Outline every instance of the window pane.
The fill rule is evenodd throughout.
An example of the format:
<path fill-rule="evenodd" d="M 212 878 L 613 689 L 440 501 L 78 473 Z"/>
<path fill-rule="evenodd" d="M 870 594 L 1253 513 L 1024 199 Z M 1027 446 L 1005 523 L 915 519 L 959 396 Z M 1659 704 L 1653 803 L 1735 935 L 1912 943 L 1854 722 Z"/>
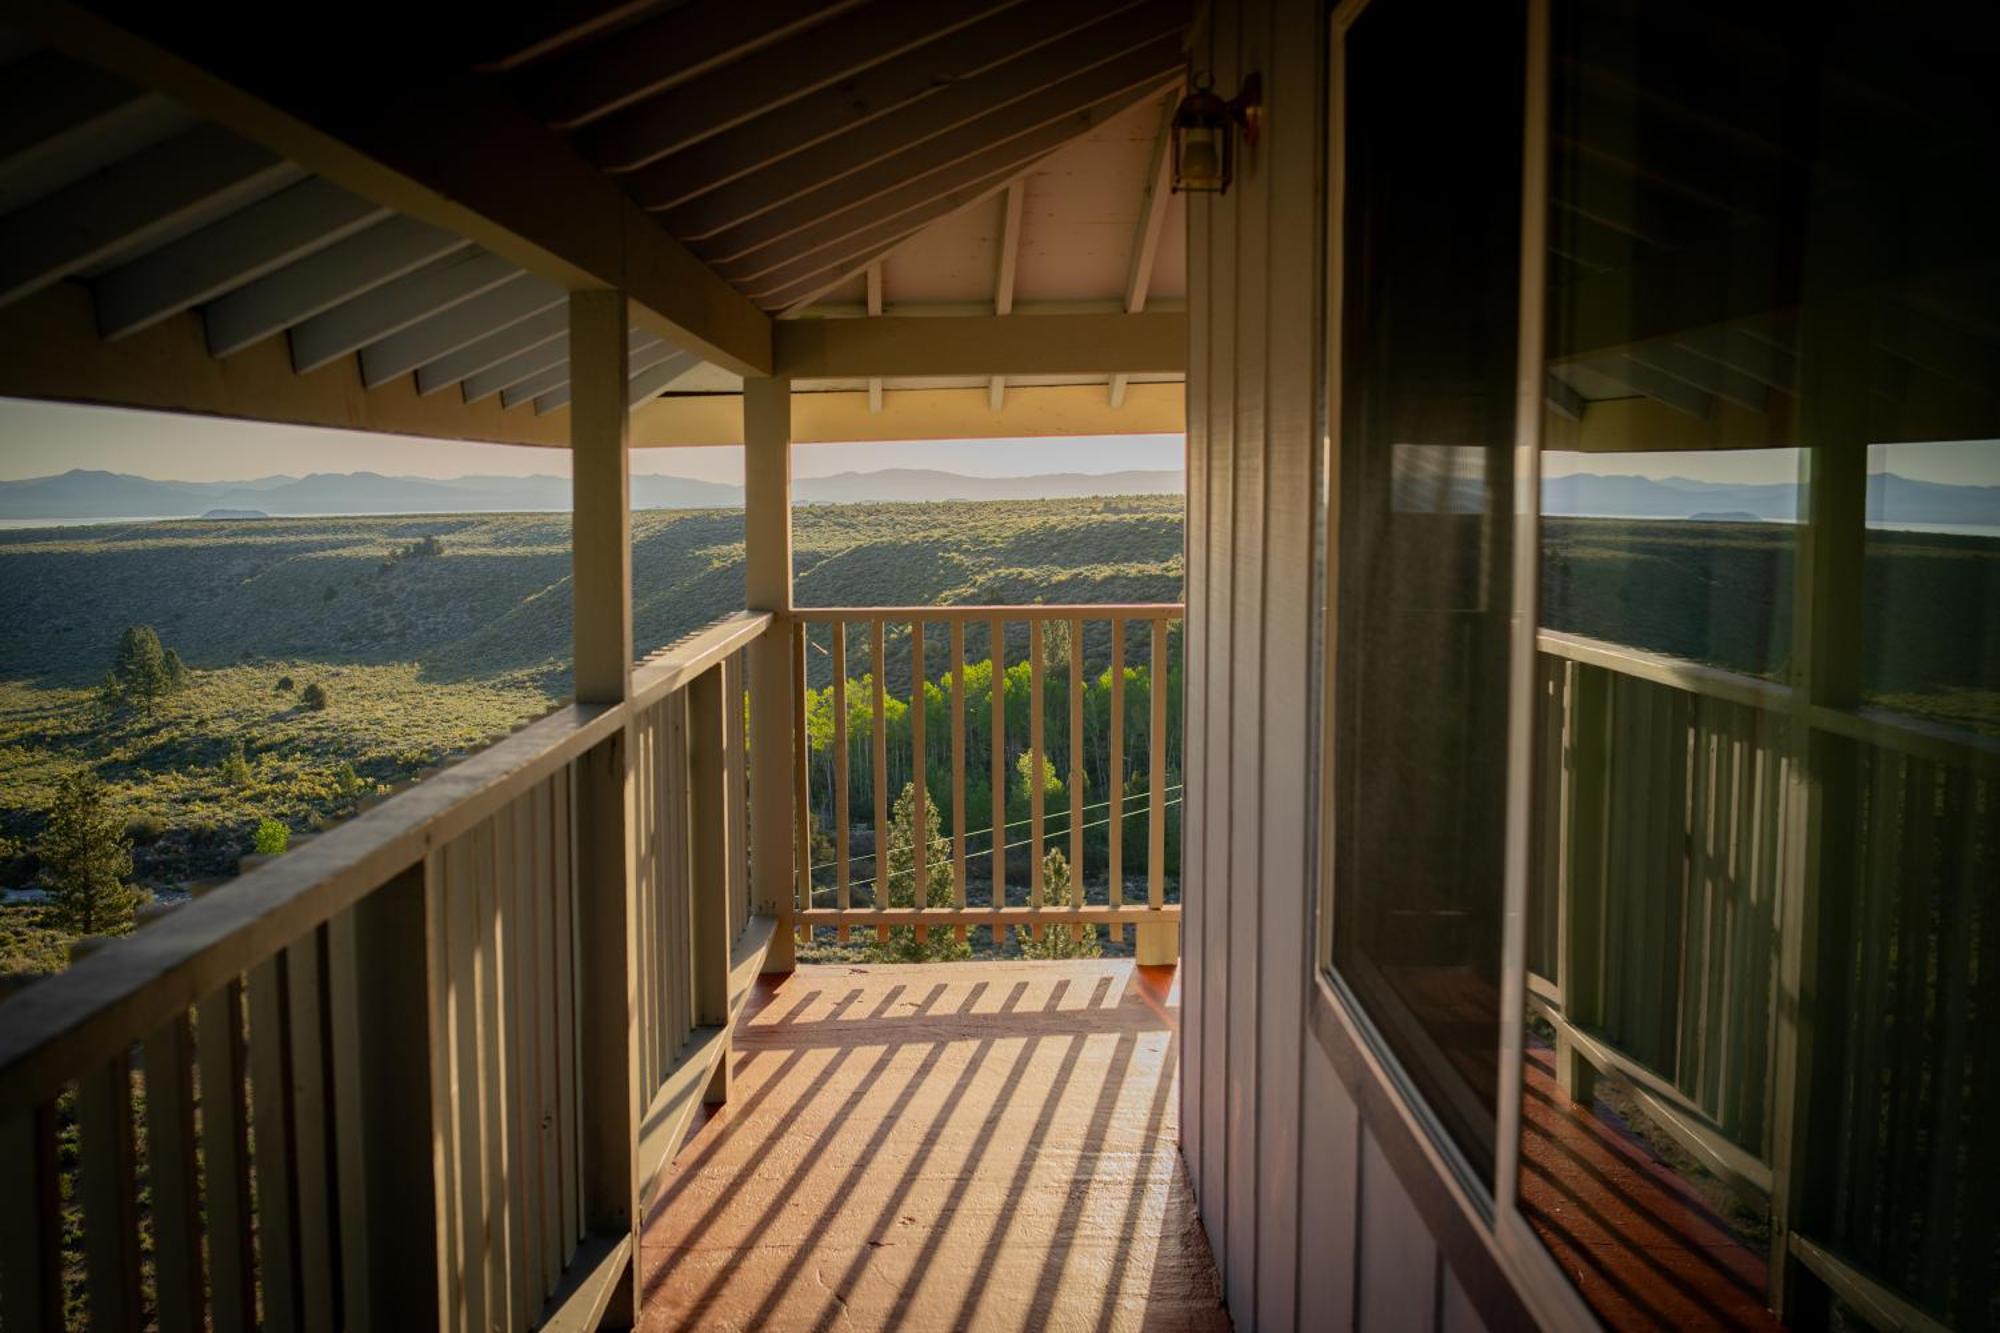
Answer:
<path fill-rule="evenodd" d="M 1864 1326 L 1901 1302 L 1952 1328 L 2000 1328 L 2000 1137 L 1982 1131 L 2000 1082 L 2000 709 L 2000 192 L 1995 185 L 1994 44 L 1965 7 L 1634 5 L 1617 0 L 1553 0 L 1543 557 L 1520 1208 L 1607 1326 L 1773 1326 Z"/>
<path fill-rule="evenodd" d="M 1348 34 L 1346 112 L 1333 862 L 1335 962 L 1428 1104 L 1484 1178 L 1491 1174 L 1496 1092 L 1508 637 L 1519 256 L 1519 63 L 1492 55 L 1522 50 L 1521 11 L 1508 6 L 1465 6 L 1403 1 L 1370 6 Z M 1417 67 L 1443 96 L 1412 96 L 1406 72 Z M 1444 22 L 1458 30 L 1452 43 L 1435 41 Z"/>

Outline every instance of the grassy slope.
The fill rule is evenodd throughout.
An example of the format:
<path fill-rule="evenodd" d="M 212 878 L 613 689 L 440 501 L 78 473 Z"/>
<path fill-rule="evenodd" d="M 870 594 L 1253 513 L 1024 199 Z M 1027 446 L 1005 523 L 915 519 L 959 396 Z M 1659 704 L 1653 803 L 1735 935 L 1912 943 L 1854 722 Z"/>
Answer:
<path fill-rule="evenodd" d="M 545 710 L 567 692 L 570 617 L 567 515 L 467 515 L 200 522 L 0 533 L 0 838 L 31 843 L 58 778 L 80 765 L 95 769 L 128 819 L 158 821 L 168 832 L 138 848 L 140 878 L 160 886 L 226 870 L 261 816 L 304 828 L 447 753 L 474 747 Z M 1035 600 L 1152 600 L 1178 597 L 1181 577 L 1179 498 L 807 507 L 799 510 L 795 542 L 800 600 L 830 605 Z M 636 638 L 642 646 L 668 642 L 741 604 L 741 514 L 729 510 L 638 513 L 634 536 Z M 150 716 L 105 713 L 94 694 L 121 628 L 151 622 L 195 670 L 191 686 Z M 220 764 L 239 741 L 253 766 L 249 784 L 227 783 Z M 396 560 L 395 554 L 427 534 L 443 540 L 442 558 Z M 320 714 L 299 707 L 298 691 L 314 680 L 330 691 L 332 707 Z M 21 881 L 33 864 L 0 845 L 0 883 Z M 343 761 L 363 780 L 359 789 L 336 782 Z"/>

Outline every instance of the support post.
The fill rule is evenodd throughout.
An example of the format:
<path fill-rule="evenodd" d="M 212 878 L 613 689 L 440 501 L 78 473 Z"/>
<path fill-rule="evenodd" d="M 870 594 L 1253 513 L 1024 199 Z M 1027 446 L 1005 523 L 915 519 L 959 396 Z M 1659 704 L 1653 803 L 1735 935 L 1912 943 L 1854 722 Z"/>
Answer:
<path fill-rule="evenodd" d="M 727 818 L 728 782 L 725 760 L 726 707 L 721 664 L 703 673 L 688 685 L 689 812 L 692 870 L 691 882 L 695 1024 L 724 1029 L 721 1053 L 703 1101 L 710 1106 L 727 1101 L 731 1086 L 731 1041 L 729 1033 L 729 986 L 733 939 L 728 907 L 729 822 Z"/>
<path fill-rule="evenodd" d="M 789 973 L 795 966 L 794 727 L 793 723 L 791 484 L 791 407 L 789 378 L 747 378 L 744 383 L 746 606 L 775 614 L 779 619 L 746 649 L 750 675 L 750 723 L 752 894 L 758 912 L 774 917 L 777 925 L 764 963 L 766 973 Z"/>
<path fill-rule="evenodd" d="M 606 1237 L 635 1237 L 639 1218 L 637 1160 L 640 1102 L 636 988 L 636 886 L 631 729 L 629 723 L 575 761 L 576 841 L 584 1219 L 587 1231 Z M 579 704 L 621 705 L 629 698 L 633 657 L 629 486 L 627 312 L 622 292 L 587 290 L 569 298 L 572 401 L 574 676 Z M 631 1327 L 638 1310 L 637 1264 L 623 1272 L 608 1303 L 603 1327 Z"/>
<path fill-rule="evenodd" d="M 1859 895 L 1870 890 L 1858 873 L 1854 856 L 1859 748 L 1854 740 L 1811 727 L 1812 706 L 1850 708 L 1860 701 L 1862 646 L 1858 600 L 1864 584 L 1866 496 L 1873 338 L 1867 295 L 1809 303 L 1800 320 L 1800 479 L 1804 508 L 1794 563 L 1792 682 L 1796 695 L 1786 743 L 1794 761 L 1787 796 L 1791 872 L 1781 877 L 1775 1086 L 1773 1092 L 1773 1214 L 1769 1296 L 1773 1307 L 1790 1327 L 1822 1327 L 1828 1316 L 1828 1290 L 1791 1252 L 1790 1234 L 1823 1235 L 1833 1212 L 1837 1175 L 1829 1155 L 1840 1133 L 1828 1116 L 1840 1103 L 1847 1027 L 1853 1020 L 1844 964 Z"/>

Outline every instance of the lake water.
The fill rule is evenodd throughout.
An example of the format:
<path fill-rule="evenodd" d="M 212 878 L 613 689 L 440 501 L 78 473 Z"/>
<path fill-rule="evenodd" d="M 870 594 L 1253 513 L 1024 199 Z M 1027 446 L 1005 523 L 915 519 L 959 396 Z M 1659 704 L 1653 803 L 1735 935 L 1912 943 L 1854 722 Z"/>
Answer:
<path fill-rule="evenodd" d="M 165 516 L 146 516 L 142 517 L 113 517 L 105 518 L 87 517 L 65 518 L 0 518 L 0 530 L 98 526 L 169 521 Z"/>

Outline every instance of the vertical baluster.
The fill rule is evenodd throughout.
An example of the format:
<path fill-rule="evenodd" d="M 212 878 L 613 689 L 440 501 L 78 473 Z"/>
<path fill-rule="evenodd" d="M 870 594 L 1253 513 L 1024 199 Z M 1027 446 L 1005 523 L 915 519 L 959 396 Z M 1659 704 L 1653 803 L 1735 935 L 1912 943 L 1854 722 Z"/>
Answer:
<path fill-rule="evenodd" d="M 725 683 L 727 755 L 727 798 L 724 809 L 728 827 L 729 863 L 727 868 L 734 929 L 739 932 L 747 926 L 750 913 L 747 868 L 746 704 L 743 652 L 739 652 L 727 658 Z"/>
<path fill-rule="evenodd" d="M 872 700 L 873 782 L 875 824 L 873 902 L 877 909 L 888 907 L 889 776 L 887 766 L 885 716 L 885 621 L 881 616 L 871 617 L 873 676 Z M 887 924 L 877 926 L 878 941 L 886 941 L 889 936 Z"/>
<path fill-rule="evenodd" d="M 442 1328 L 453 1330 L 464 1328 L 464 1246 L 458 1194 L 458 1128 L 456 1095 L 455 994 L 450 917 L 450 844 L 431 851 L 423 862 L 427 997 L 431 1035 L 429 1046 L 434 1207 L 438 1226 L 439 1261 L 436 1294 Z"/>
<path fill-rule="evenodd" d="M 77 1084 L 76 1105 L 80 1141 L 78 1194 L 81 1204 L 90 1327 L 107 1329 L 138 1328 L 142 1323 L 132 1088 L 128 1055 L 123 1051 L 84 1074 Z"/>
<path fill-rule="evenodd" d="M 1070 620 L 1069 705 L 1069 724 L 1070 738 L 1069 775 L 1070 816 L 1069 843 L 1071 905 L 1081 908 L 1084 903 L 1085 856 L 1084 849 L 1084 740 L 1083 736 L 1084 644 L 1082 618 Z M 1081 939 L 1087 928 L 1079 924 L 1072 928 L 1073 937 Z"/>
<path fill-rule="evenodd" d="M 32 1333 L 59 1333 L 64 1327 L 60 1209 L 56 1121 L 53 1104 L 43 1104 L 0 1122 L 0 1253 L 6 1256 L 0 1271 L 0 1327 Z"/>
<path fill-rule="evenodd" d="M 1110 699 L 1110 722 L 1108 772 L 1108 904 L 1114 908 L 1122 906 L 1123 888 L 1122 843 L 1123 839 L 1124 731 L 1124 642 L 1127 624 L 1123 618 L 1114 617 L 1111 624 Z M 1127 931 L 1123 924 L 1111 926 L 1110 937 L 1114 944 L 1123 944 Z"/>
<path fill-rule="evenodd" d="M 1166 851 L 1167 709 L 1169 687 L 1168 622 L 1163 614 L 1152 620 L 1149 698 L 1148 906 L 1156 912 L 1163 908 Z M 1178 952 L 1177 925 L 1154 920 L 1138 928 L 1136 943 L 1136 962 L 1149 965 L 1174 963 Z"/>
<path fill-rule="evenodd" d="M 846 644 L 846 623 L 837 619 L 832 625 L 834 740 L 834 801 L 836 868 L 836 905 L 843 914 L 851 907 L 850 888 L 850 792 Z M 847 943 L 848 927 L 844 915 L 838 921 L 836 936 L 839 943 Z"/>
<path fill-rule="evenodd" d="M 263 1298 L 265 1327 L 286 1330 L 301 1327 L 297 1218 L 293 1163 L 296 1151 L 289 1104 L 291 1097 L 287 976 L 289 950 L 259 963 L 249 974 L 251 1102 L 253 1117 L 259 1283 Z"/>
<path fill-rule="evenodd" d="M 1044 905 L 1044 880 L 1042 863 L 1044 835 L 1044 623 L 1038 618 L 1030 621 L 1030 764 L 1029 771 L 1030 817 L 1030 905 L 1037 910 Z M 1038 920 L 1032 927 L 1033 938 L 1040 939 L 1044 931 Z"/>
<path fill-rule="evenodd" d="M 965 621 L 961 618 L 953 618 L 950 627 L 952 662 L 952 698 L 951 731 L 953 818 L 952 829 L 954 904 L 962 914 L 967 904 L 966 890 L 965 803 Z M 956 940 L 964 942 L 969 932 L 962 922 L 954 928 Z"/>
<path fill-rule="evenodd" d="M 445 847 L 446 936 L 449 944 L 448 1008 L 451 1039 L 451 1089 L 453 1132 L 450 1176 L 455 1186 L 459 1278 L 457 1318 L 463 1328 L 479 1330 L 489 1328 L 485 1281 L 484 1206 L 480 1120 L 476 953 L 476 891 L 469 834 Z"/>
<path fill-rule="evenodd" d="M 508 1078 L 502 1013 L 500 1008 L 501 962 L 505 956 L 504 929 L 498 909 L 495 820 L 487 819 L 472 832 L 475 853 L 478 992 L 480 1125 L 485 1210 L 483 1228 L 488 1305 L 491 1327 L 511 1330 L 513 1316 L 508 1179 L 512 1170 L 508 1155 L 505 1086 Z"/>
<path fill-rule="evenodd" d="M 688 814 L 692 873 L 691 932 L 695 1020 L 705 1026 L 724 1028 L 723 1048 L 704 1096 L 704 1103 L 715 1106 L 729 1099 L 732 1059 L 729 1047 L 729 987 L 733 932 L 727 917 L 723 867 L 730 854 L 723 808 L 726 797 L 725 771 L 721 763 L 724 732 L 722 674 L 718 667 L 700 675 L 686 690 L 689 713 L 688 738 Z"/>
<path fill-rule="evenodd" d="M 921 914 L 928 905 L 926 873 L 929 853 L 926 815 L 927 783 L 925 712 L 924 622 L 919 618 L 912 625 L 911 664 L 912 818 L 913 890 L 912 904 L 920 914 L 916 929 L 919 942 L 928 937 Z"/>
<path fill-rule="evenodd" d="M 795 763 L 793 767 L 793 808 L 797 854 L 798 901 L 806 908 L 812 907 L 812 884 L 809 768 L 811 751 L 809 739 L 807 677 L 807 626 L 803 621 L 793 624 L 794 662 L 793 715 Z M 801 919 L 797 933 L 801 941 L 811 941 L 811 926 Z"/>
<path fill-rule="evenodd" d="M 513 1070 L 516 1175 L 520 1182 L 515 1201 L 520 1224 L 516 1267 L 531 1318 L 550 1290 L 541 1269 L 543 1255 L 540 1120 L 540 1054 L 538 1033 L 543 995 L 537 965 L 539 887 L 535 854 L 538 786 L 514 800 L 513 891 L 511 902 L 509 980 L 512 1003 L 510 1022 L 514 1037 Z"/>
<path fill-rule="evenodd" d="M 143 1043 L 146 1098 L 148 1169 L 154 1242 L 156 1305 L 161 1333 L 171 1333 L 205 1327 L 194 1115 L 193 1032 L 189 1015 L 181 1010 Z"/>
<path fill-rule="evenodd" d="M 996 910 L 1006 907 L 1006 795 L 1007 781 L 1005 693 L 1006 677 L 1005 621 L 996 617 L 990 624 L 991 790 L 991 863 L 990 906 Z M 996 924 L 992 929 L 992 944 L 996 949 L 1003 943 L 1003 929 Z"/>
<path fill-rule="evenodd" d="M 537 1113 L 532 1122 L 540 1175 L 540 1215 L 538 1225 L 543 1296 L 555 1287 L 562 1267 L 562 1204 L 564 1176 L 561 1159 L 561 1080 L 557 1064 L 559 999 L 556 981 L 555 798 L 560 773 L 537 784 L 532 793 L 532 889 L 536 930 L 531 938 L 535 1028 Z"/>
<path fill-rule="evenodd" d="M 500 1089 L 505 1127 L 507 1228 L 508 1266 L 514 1327 L 525 1328 L 540 1305 L 537 1282 L 531 1275 L 529 1228 L 531 1159 L 527 1151 L 528 1093 L 532 1086 L 532 1066 L 523 1047 L 524 1011 L 522 954 L 528 924 L 523 915 L 522 860 L 518 853 L 526 797 L 505 803 L 494 817 L 496 928 L 496 965 L 500 994 L 500 1059 L 504 1070 Z"/>
<path fill-rule="evenodd" d="M 559 1096 L 561 1141 L 562 1197 L 561 1262 L 566 1267 L 573 1257 L 582 1228 L 581 1093 L 581 1046 L 578 1019 L 579 996 L 578 965 L 580 946 L 577 929 L 576 880 L 577 861 L 575 796 L 578 766 L 574 763 L 558 771 L 554 795 L 555 950 Z"/>
<path fill-rule="evenodd" d="M 314 1332 L 333 1329 L 336 1314 L 333 1197 L 329 1169 L 329 1101 L 321 933 L 315 930 L 287 948 L 288 1017 L 298 1234 L 303 1325 Z"/>

